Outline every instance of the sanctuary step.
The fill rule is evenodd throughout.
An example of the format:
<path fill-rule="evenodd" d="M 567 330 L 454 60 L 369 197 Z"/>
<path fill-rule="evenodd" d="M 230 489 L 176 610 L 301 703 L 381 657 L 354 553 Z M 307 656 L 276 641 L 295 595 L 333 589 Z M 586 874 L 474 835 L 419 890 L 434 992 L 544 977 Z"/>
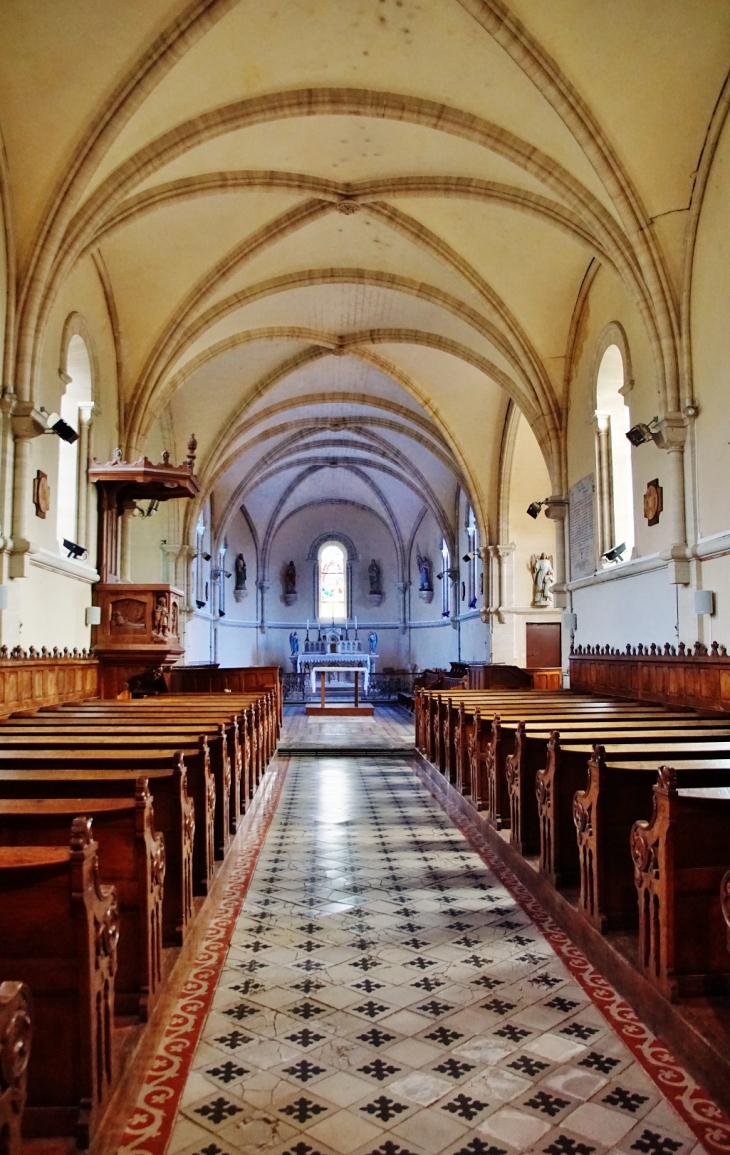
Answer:
<path fill-rule="evenodd" d="M 376 754 L 380 757 L 401 757 L 415 752 L 413 718 L 402 708 L 390 706 L 377 706 L 373 717 L 343 716 L 307 716 L 303 706 L 285 706 L 284 711 L 284 722 L 278 751 L 280 755 L 298 755 L 325 756 L 333 754 L 353 756 L 366 756 Z"/>

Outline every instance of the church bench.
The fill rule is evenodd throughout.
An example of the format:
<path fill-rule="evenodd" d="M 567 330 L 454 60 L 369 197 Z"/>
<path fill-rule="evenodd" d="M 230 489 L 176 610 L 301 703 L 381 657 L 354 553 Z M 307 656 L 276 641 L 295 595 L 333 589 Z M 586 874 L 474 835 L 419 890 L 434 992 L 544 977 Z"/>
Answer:
<path fill-rule="evenodd" d="M 25 735 L 91 735 L 110 736 L 117 739 L 127 736 L 145 737 L 157 741 L 163 733 L 169 746 L 176 745 L 178 735 L 183 740 L 205 736 L 208 740 L 211 756 L 211 764 L 217 781 L 220 774 L 221 784 L 227 775 L 224 767 L 225 755 L 219 746 L 226 746 L 230 770 L 229 821 L 231 835 L 236 832 L 242 808 L 243 786 L 242 781 L 243 763 L 239 739 L 238 719 L 234 717 L 230 723 L 212 724 L 202 719 L 198 722 L 183 722 L 176 720 L 164 720 L 164 726 L 153 724 L 150 718 L 144 718 L 140 721 L 125 718 L 116 723 L 101 717 L 96 721 L 77 716 L 59 721 L 46 715 L 0 723 L 0 748 L 6 739 L 11 741 Z"/>
<path fill-rule="evenodd" d="M 99 844 L 105 882 L 115 887 L 119 913 L 120 936 L 115 983 L 115 1011 L 117 1015 L 134 1015 L 146 1022 L 159 990 L 162 960 L 162 916 L 165 869 L 165 847 L 163 835 L 155 832 L 152 798 L 146 779 L 141 778 L 136 781 L 134 795 L 121 798 L 55 798 L 0 800 L 0 846 L 57 846 L 64 840 L 75 816 L 81 814 L 92 819 L 95 842 Z"/>
<path fill-rule="evenodd" d="M 195 894 L 207 894 L 214 875 L 215 840 L 216 784 L 211 770 L 208 744 L 205 736 L 191 741 L 178 740 L 174 748 L 164 745 L 169 740 L 163 734 L 159 741 L 129 737 L 118 739 L 93 738 L 88 740 L 58 737 L 43 737 L 37 742 L 29 738 L 17 746 L 0 744 L 0 769 L 86 769 L 90 772 L 103 769 L 136 771 L 137 777 L 155 768 L 171 768 L 176 765 L 179 756 L 183 756 L 187 772 L 187 789 L 193 801 L 195 813 L 195 828 L 193 866 L 193 886 Z"/>
<path fill-rule="evenodd" d="M 114 1085 L 112 1033 L 118 930 L 118 915 L 114 888 L 100 885 L 97 848 L 88 818 L 77 816 L 66 833 L 66 844 L 54 847 L 0 847 L 0 981 L 12 978 L 26 983 L 33 992 L 34 1036 L 28 1071 L 28 1096 L 23 1128 L 27 1136 L 74 1135 L 79 1147 L 88 1147 Z"/>
<path fill-rule="evenodd" d="M 184 759 L 180 756 L 170 768 L 149 770 L 145 772 L 153 803 L 155 828 L 164 836 L 165 860 L 165 875 L 162 902 L 162 946 L 182 944 L 193 916 L 193 846 L 195 826 L 195 814 L 192 800 L 188 794 Z M 135 770 L 83 769 L 74 768 L 0 770 L 0 800 L 40 799 L 119 798 L 131 799 L 135 797 L 139 775 Z"/>
<path fill-rule="evenodd" d="M 547 761 L 547 746 L 553 731 L 538 722 L 515 722 L 502 720 L 502 754 L 506 746 L 505 736 L 511 741 L 513 749 L 504 759 L 504 771 L 509 799 L 510 827 L 510 843 L 525 856 L 538 855 L 540 847 L 540 822 L 536 789 L 538 771 L 545 768 Z M 632 721 L 632 730 L 627 719 L 600 720 L 600 734 L 604 740 L 623 741 L 640 735 L 643 741 L 659 741 L 662 735 L 670 735 L 679 741 L 701 736 L 703 742 L 730 736 L 730 728 L 718 728 L 718 719 L 689 719 L 685 715 L 680 718 L 644 717 Z M 560 722 L 560 736 L 563 741 L 594 739 L 598 725 L 594 720 L 576 719 Z"/>
<path fill-rule="evenodd" d="M 27 1093 L 27 1068 L 31 1050 L 34 1019 L 31 991 L 24 983 L 7 979 L 0 983 L 0 1150 L 5 1155 L 21 1155 L 21 1128 Z"/>
<path fill-rule="evenodd" d="M 669 762 L 676 772 L 678 784 L 683 788 L 714 787 L 730 784 L 730 742 L 698 743 L 618 744 L 611 747 L 609 759 L 603 746 L 573 748 L 562 753 L 565 760 L 583 760 L 589 751 L 587 788 L 576 792 L 573 801 L 573 814 L 579 861 L 580 881 L 579 912 L 599 931 L 635 928 L 638 916 L 629 841 L 633 823 L 652 808 L 652 788 L 660 768 Z"/>
<path fill-rule="evenodd" d="M 273 739 L 273 701 L 269 702 L 268 707 L 258 698 L 251 700 L 226 696 L 219 701 L 212 702 L 192 696 L 187 703 L 184 699 L 164 697 L 157 698 L 100 703 L 92 702 L 72 712 L 77 716 L 89 716 L 108 719 L 128 717 L 142 718 L 146 716 L 153 717 L 159 722 L 180 717 L 187 719 L 204 717 L 211 721 L 235 717 L 239 717 L 239 741 L 242 752 L 244 809 L 260 781 L 266 766 L 275 751 L 275 736 Z M 55 716 L 66 716 L 67 710 L 53 711 Z"/>
<path fill-rule="evenodd" d="M 635 821 L 631 831 L 630 844 L 638 902 L 639 930 L 639 965 L 643 975 L 669 999 L 730 993 L 730 961 L 721 904 L 721 883 L 730 861 L 730 789 L 710 790 L 679 790 L 676 771 L 663 766 L 653 787 L 652 819 Z"/>
<path fill-rule="evenodd" d="M 534 701 L 556 702 L 560 699 L 570 698 L 570 693 L 564 692 L 546 694 L 533 691 L 489 691 L 467 690 L 459 686 L 454 688 L 420 692 L 417 701 L 417 708 L 422 728 L 420 748 L 427 754 L 427 747 L 431 747 L 430 760 L 436 762 L 435 745 L 438 741 L 438 732 L 444 717 L 444 708 L 449 699 L 453 702 L 462 702 L 474 705 L 501 705 L 508 701 L 517 704 L 524 701 Z"/>
<path fill-rule="evenodd" d="M 213 694 L 228 692 L 236 694 L 252 694 L 271 693 L 274 699 L 279 731 L 283 717 L 283 696 L 280 666 L 228 667 L 172 667 L 166 677 L 170 690 L 174 695 Z"/>
<path fill-rule="evenodd" d="M 541 723 L 555 728 L 565 722 L 576 720 L 592 721 L 599 726 L 612 719 L 628 722 L 644 720 L 658 716 L 655 712 L 626 712 L 621 703 L 605 702 L 585 703 L 581 701 L 546 710 L 541 707 L 533 708 L 523 706 L 511 716 L 496 714 L 490 718 L 484 717 L 479 709 L 475 710 L 471 731 L 468 741 L 471 793 L 471 799 L 476 808 L 486 810 L 489 821 L 499 829 L 507 826 L 509 821 L 509 797 L 505 769 L 506 754 L 513 751 L 513 736 L 508 733 L 504 750 L 502 746 L 502 721 Z"/>

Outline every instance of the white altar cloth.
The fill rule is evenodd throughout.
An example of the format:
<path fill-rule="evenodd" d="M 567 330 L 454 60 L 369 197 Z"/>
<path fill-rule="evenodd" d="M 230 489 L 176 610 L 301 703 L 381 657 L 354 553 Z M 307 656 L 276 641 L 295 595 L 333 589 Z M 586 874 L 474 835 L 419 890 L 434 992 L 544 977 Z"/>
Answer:
<path fill-rule="evenodd" d="M 314 667 L 323 668 L 333 672 L 340 670 L 343 672 L 358 669 L 364 670 L 364 694 L 368 690 L 370 674 L 373 669 L 377 655 L 359 652 L 339 653 L 301 653 L 297 654 L 297 672 L 311 673 L 312 683 L 312 691 L 316 693 Z"/>

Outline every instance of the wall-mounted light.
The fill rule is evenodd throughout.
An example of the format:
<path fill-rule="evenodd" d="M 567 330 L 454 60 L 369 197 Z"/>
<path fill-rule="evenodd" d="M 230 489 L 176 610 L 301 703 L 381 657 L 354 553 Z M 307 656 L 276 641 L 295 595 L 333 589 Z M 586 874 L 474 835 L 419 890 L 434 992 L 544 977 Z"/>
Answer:
<path fill-rule="evenodd" d="M 661 432 L 656 428 L 651 427 L 658 425 L 658 417 L 654 417 L 649 424 L 642 423 L 638 423 L 625 434 L 630 443 L 635 447 L 653 440 L 656 441 Z"/>
<path fill-rule="evenodd" d="M 60 438 L 71 445 L 78 440 L 79 435 L 59 414 L 55 413 L 48 414 L 44 408 L 40 408 L 46 419 L 46 433 L 56 434 Z"/>
<path fill-rule="evenodd" d="M 621 560 L 622 556 L 626 549 L 626 543 L 622 543 L 611 548 L 602 555 L 608 562 L 617 562 Z"/>
<path fill-rule="evenodd" d="M 462 561 L 466 563 L 471 562 L 475 556 L 474 552 L 468 552 L 462 557 Z"/>
<path fill-rule="evenodd" d="M 87 549 L 81 545 L 70 541 L 66 539 L 63 539 L 63 548 L 68 551 L 68 557 L 78 561 L 87 555 Z"/>
<path fill-rule="evenodd" d="M 536 520 L 543 506 L 547 504 L 548 499 L 544 499 L 543 501 L 535 501 L 530 504 L 525 512 L 532 518 Z"/>
<path fill-rule="evenodd" d="M 158 512 L 160 503 L 158 499 L 152 499 L 146 509 L 147 510 L 142 509 L 138 506 L 136 507 L 137 511 L 144 519 L 153 516 Z"/>
<path fill-rule="evenodd" d="M 86 626 L 97 626 L 101 624 L 101 607 L 93 605 L 86 607 L 85 616 Z"/>
<path fill-rule="evenodd" d="M 201 555 L 203 560 L 208 563 L 211 559 L 211 554 L 203 552 Z"/>

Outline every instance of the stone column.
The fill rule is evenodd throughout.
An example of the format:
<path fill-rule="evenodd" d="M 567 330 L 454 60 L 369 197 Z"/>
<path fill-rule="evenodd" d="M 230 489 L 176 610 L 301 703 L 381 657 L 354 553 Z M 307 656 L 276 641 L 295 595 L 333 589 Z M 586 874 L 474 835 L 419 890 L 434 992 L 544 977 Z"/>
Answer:
<path fill-rule="evenodd" d="M 266 592 L 271 588 L 271 582 L 260 580 L 255 583 L 260 592 L 259 601 L 260 607 L 259 630 L 262 634 L 266 632 Z"/>
<path fill-rule="evenodd" d="M 11 418 L 14 438 L 13 505 L 12 528 L 13 548 L 10 560 L 9 573 L 12 578 L 25 577 L 28 573 L 28 555 L 34 548 L 28 537 L 32 485 L 30 440 L 46 431 L 46 418 L 29 402 L 17 402 Z"/>
<path fill-rule="evenodd" d="M 684 449 L 687 431 L 687 419 L 680 414 L 666 415 L 659 424 L 659 435 L 656 439 L 658 445 L 667 451 L 668 491 L 672 546 L 661 555 L 667 557 L 670 583 L 678 585 L 687 585 L 690 581 L 690 566 L 687 547 L 684 464 Z"/>
<path fill-rule="evenodd" d="M 555 554 L 554 565 L 555 581 L 553 587 L 554 603 L 557 608 L 565 608 L 568 604 L 566 552 L 566 543 L 568 500 L 561 496 L 551 496 L 546 504 L 545 515 L 555 523 Z"/>
<path fill-rule="evenodd" d="M 596 475 L 598 502 L 598 552 L 600 557 L 615 544 L 613 540 L 611 443 L 610 438 L 610 415 L 596 411 L 594 415 L 596 454 Z"/>
<path fill-rule="evenodd" d="M 11 529 L 12 507 L 11 482 L 13 464 L 13 440 L 11 418 L 17 399 L 14 393 L 5 391 L 0 399 L 0 535 L 0 552 L 5 556 L 12 547 Z M 6 575 L 7 563 L 3 555 L 2 568 L 0 575 L 0 582 L 3 582 Z"/>
<path fill-rule="evenodd" d="M 402 635 L 406 633 L 408 625 L 408 609 L 407 596 L 410 585 L 409 581 L 395 583 L 400 595 L 400 627 Z"/>
<path fill-rule="evenodd" d="M 88 471 L 89 459 L 90 425 L 94 406 L 93 402 L 80 402 L 78 407 L 79 417 L 79 434 L 77 468 L 77 494 L 76 541 L 88 548 L 88 512 L 89 492 Z"/>
<path fill-rule="evenodd" d="M 121 518 L 120 537 L 120 581 L 125 582 L 132 582 L 132 520 L 136 507 L 134 502 L 125 503 L 123 514 Z"/>

